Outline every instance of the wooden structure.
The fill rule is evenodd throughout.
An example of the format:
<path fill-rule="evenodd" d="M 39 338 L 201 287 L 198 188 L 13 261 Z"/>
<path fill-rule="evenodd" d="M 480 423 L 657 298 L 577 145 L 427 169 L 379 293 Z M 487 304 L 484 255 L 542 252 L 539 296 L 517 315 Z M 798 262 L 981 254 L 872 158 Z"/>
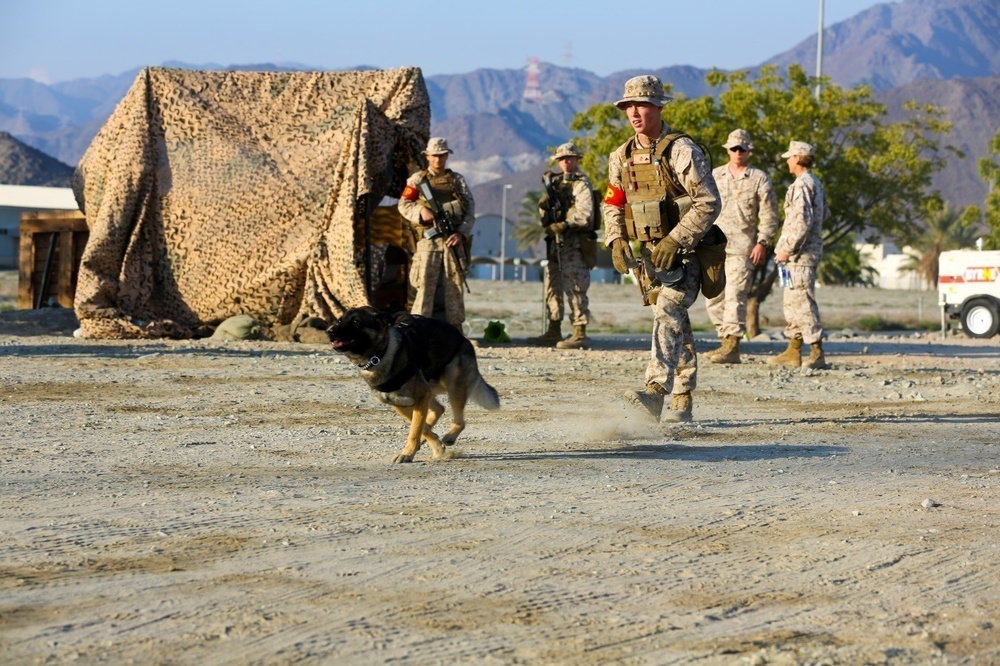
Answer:
<path fill-rule="evenodd" d="M 73 307 L 80 261 L 88 238 L 88 229 L 85 216 L 79 211 L 36 211 L 22 213 L 20 227 L 18 309 L 35 309 L 43 307 L 54 301 L 60 306 L 68 308 Z"/>

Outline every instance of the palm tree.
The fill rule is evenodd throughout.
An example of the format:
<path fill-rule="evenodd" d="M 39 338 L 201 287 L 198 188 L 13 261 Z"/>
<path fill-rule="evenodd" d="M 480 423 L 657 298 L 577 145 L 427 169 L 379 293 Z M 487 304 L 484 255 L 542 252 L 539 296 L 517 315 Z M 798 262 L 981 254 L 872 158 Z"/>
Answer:
<path fill-rule="evenodd" d="M 539 212 L 539 201 L 544 194 L 544 190 L 534 190 L 528 192 L 522 201 L 511 235 L 518 240 L 518 247 L 523 250 L 533 247 L 542 239 L 544 231 L 541 222 Z"/>
<path fill-rule="evenodd" d="M 946 251 L 972 247 L 981 232 L 975 223 L 978 219 L 978 211 L 971 207 L 961 211 L 953 210 L 947 201 L 941 208 L 931 211 L 925 219 L 926 227 L 923 233 L 911 243 L 911 248 L 916 252 L 907 252 L 907 259 L 901 266 L 902 270 L 914 272 L 934 288 L 937 287 L 939 272 L 939 259 L 942 252 Z"/>

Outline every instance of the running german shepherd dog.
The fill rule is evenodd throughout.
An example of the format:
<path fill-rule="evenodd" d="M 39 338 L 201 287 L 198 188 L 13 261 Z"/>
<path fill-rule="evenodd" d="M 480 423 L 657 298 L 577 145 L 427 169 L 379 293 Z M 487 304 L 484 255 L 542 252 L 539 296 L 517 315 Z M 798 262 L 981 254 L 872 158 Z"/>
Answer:
<path fill-rule="evenodd" d="M 466 425 L 464 411 L 468 399 L 491 411 L 500 407 L 497 391 L 484 380 L 478 369 L 475 349 L 459 330 L 444 321 L 404 313 L 391 314 L 369 307 L 348 309 L 339 320 L 326 331 L 334 350 L 343 354 L 360 369 L 361 374 L 379 400 L 390 405 L 411 424 L 406 446 L 394 459 L 394 463 L 412 462 L 423 438 L 430 444 L 435 461 L 452 457 L 444 446 L 454 444 Z M 447 434 L 440 438 L 431 429 L 444 412 L 444 407 L 435 397 L 447 392 L 452 412 L 452 425 Z"/>

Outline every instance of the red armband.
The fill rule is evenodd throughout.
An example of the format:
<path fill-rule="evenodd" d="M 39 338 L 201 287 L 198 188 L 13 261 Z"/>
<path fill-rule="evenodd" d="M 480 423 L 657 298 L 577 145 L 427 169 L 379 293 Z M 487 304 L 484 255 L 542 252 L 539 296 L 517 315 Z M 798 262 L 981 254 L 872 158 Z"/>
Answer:
<path fill-rule="evenodd" d="M 406 185 L 400 197 L 409 201 L 416 201 L 419 196 L 419 190 L 411 185 Z"/>
<path fill-rule="evenodd" d="M 625 192 L 621 189 L 609 184 L 604 196 L 603 203 L 620 208 L 625 206 L 626 201 Z"/>

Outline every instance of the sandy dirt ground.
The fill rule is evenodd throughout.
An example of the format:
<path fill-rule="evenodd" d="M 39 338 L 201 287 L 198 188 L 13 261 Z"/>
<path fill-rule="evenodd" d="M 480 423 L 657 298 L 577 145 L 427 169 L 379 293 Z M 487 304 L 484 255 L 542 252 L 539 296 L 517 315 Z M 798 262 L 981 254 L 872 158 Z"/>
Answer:
<path fill-rule="evenodd" d="M 195 341 L 88 341 L 74 338 L 71 312 L 0 312 L 0 663 L 289 664 L 1000 664 L 1000 348 L 997 343 L 926 331 L 873 335 L 830 329 L 828 370 L 785 371 L 764 362 L 779 351 L 780 303 L 768 303 L 767 336 L 744 344 L 744 364 L 725 367 L 702 362 L 692 424 L 654 425 L 622 406 L 621 393 L 639 387 L 648 352 L 649 316 L 626 285 L 594 285 L 595 348 L 586 351 L 480 346 L 480 369 L 501 395 L 501 411 L 472 408 L 454 460 L 434 463 L 425 447 L 412 464 L 391 465 L 407 433 L 405 423 L 370 395 L 353 366 L 321 344 Z M 862 311 L 888 318 L 936 319 L 933 295 L 862 290 L 821 290 L 820 302 L 827 319 L 846 327 Z M 470 322 L 502 316 L 516 339 L 540 330 L 540 286 L 472 282 Z M 695 321 L 706 322 L 703 303 L 694 304 Z"/>

